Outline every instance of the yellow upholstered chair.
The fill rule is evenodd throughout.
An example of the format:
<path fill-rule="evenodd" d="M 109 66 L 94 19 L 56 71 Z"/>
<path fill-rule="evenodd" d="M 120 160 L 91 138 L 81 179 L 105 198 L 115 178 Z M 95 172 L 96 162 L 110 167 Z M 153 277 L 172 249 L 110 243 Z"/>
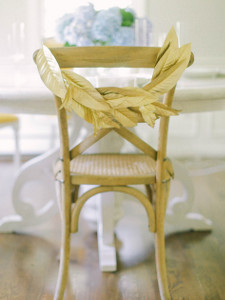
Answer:
<path fill-rule="evenodd" d="M 19 126 L 19 120 L 17 116 L 13 114 L 0 113 L 0 128 L 7 127 L 12 127 L 13 131 L 14 131 L 15 143 L 14 161 L 15 169 L 16 169 L 19 167 L 20 163 L 20 159 L 19 142 L 19 138 L 18 134 Z"/>
<path fill-rule="evenodd" d="M 162 48 L 142 47 L 82 47 L 54 48 L 50 51 L 45 47 L 37 51 L 34 56 L 40 75 L 47 87 L 54 93 L 58 116 L 60 136 L 60 157 L 55 168 L 55 175 L 61 186 L 60 210 L 62 219 L 62 235 L 60 265 L 57 285 L 54 299 L 63 299 L 64 291 L 67 283 L 70 249 L 70 234 L 78 231 L 78 221 L 80 212 L 85 202 L 94 195 L 110 191 L 127 193 L 137 198 L 145 208 L 149 224 L 149 230 L 155 234 L 156 262 L 160 294 L 162 299 L 170 299 L 167 279 L 165 257 L 164 221 L 169 189 L 170 179 L 174 175 L 171 163 L 167 156 L 167 138 L 169 117 L 178 112 L 171 108 L 176 84 L 185 68 L 193 62 L 193 55 L 190 49 L 190 44 L 178 49 L 175 31 L 171 30 Z M 123 88 L 94 88 L 87 80 L 68 69 L 77 67 L 103 67 L 154 68 L 152 80 L 142 88 L 127 87 Z M 131 154 L 109 153 L 84 154 L 85 150 L 108 134 L 111 130 L 115 131 L 118 135 L 131 143 L 144 153 Z M 81 117 L 94 125 L 94 133 L 70 150 L 67 123 L 67 114 L 66 109 L 73 110 Z M 141 122 L 145 122 L 152 126 L 157 117 L 160 117 L 158 145 L 157 150 L 127 129 Z M 81 196 L 78 189 L 81 184 L 90 185 L 90 189 Z M 141 185 L 145 186 L 146 194 L 133 186 Z M 158 99 L 160 95 L 164 95 L 162 102 Z"/>

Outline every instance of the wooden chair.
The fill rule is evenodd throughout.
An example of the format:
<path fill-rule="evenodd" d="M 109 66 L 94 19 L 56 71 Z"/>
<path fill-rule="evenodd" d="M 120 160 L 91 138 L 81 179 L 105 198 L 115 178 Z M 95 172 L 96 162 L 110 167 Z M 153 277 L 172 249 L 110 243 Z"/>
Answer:
<path fill-rule="evenodd" d="M 15 169 L 18 169 L 20 164 L 20 160 L 19 141 L 18 133 L 19 127 L 19 120 L 17 116 L 13 114 L 0 113 L 0 128 L 7 127 L 12 127 L 13 131 L 14 131 L 15 143 L 14 162 Z"/>
<path fill-rule="evenodd" d="M 67 112 L 62 106 L 62 99 L 55 95 L 55 101 L 57 109 L 60 133 L 60 157 L 56 165 L 55 172 L 56 180 L 61 182 L 61 197 L 60 204 L 62 220 L 62 235 L 60 265 L 55 299 L 63 299 L 64 292 L 67 282 L 70 252 L 70 234 L 78 231 L 78 222 L 81 209 L 87 200 L 96 194 L 113 191 L 127 193 L 137 198 L 142 204 L 146 210 L 150 231 L 155 234 L 155 243 L 157 274 L 161 299 L 171 299 L 168 287 L 165 258 L 164 219 L 169 191 L 170 179 L 173 174 L 171 162 L 167 157 L 167 138 L 169 117 L 161 117 L 160 122 L 158 144 L 158 151 L 138 137 L 125 127 L 100 129 L 96 134 L 92 134 L 70 150 L 67 123 Z M 154 68 L 160 48 L 140 47 L 73 47 L 69 48 L 53 48 L 51 51 L 59 65 L 62 69 L 66 68 L 87 67 L 93 68 L 100 67 Z M 144 153 L 142 154 L 100 154 L 84 154 L 85 150 L 108 134 L 112 129 L 120 136 L 131 143 Z M 174 86 L 163 98 L 163 102 L 166 106 L 171 107 L 175 90 Z M 85 194 L 79 195 L 79 187 L 83 184 L 92 186 Z M 131 185 L 144 185 L 146 190 L 145 194 Z M 190 58 L 189 65 L 193 63 L 193 54 Z M 38 57 L 36 51 L 34 58 Z M 98 186 L 93 188 L 93 184 Z"/>

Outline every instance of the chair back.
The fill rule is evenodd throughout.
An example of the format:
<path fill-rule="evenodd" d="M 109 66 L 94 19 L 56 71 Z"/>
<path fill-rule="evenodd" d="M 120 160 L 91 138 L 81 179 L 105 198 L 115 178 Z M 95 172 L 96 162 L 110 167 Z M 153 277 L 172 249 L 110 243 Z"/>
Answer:
<path fill-rule="evenodd" d="M 154 68 L 163 54 L 160 47 L 132 47 L 110 46 L 106 46 L 104 47 L 72 47 L 52 48 L 51 52 L 56 60 L 61 70 L 79 68 L 121 68 Z M 67 114 L 65 109 L 62 105 L 62 100 L 60 96 L 55 95 L 56 104 L 59 123 L 60 136 L 61 142 L 60 155 L 63 162 L 68 167 L 64 168 L 69 170 L 69 164 L 70 160 L 83 152 L 111 131 L 112 128 L 107 128 L 101 129 L 96 133 L 92 135 L 80 144 L 70 150 L 67 123 Z M 169 119 L 169 115 L 165 115 L 160 118 L 160 122 L 158 140 L 158 150 L 156 150 L 146 143 L 123 126 L 119 128 L 113 128 L 116 132 L 124 138 L 159 162 L 159 169 L 162 169 L 163 162 L 166 158 L 167 139 Z M 176 84 L 176 83 L 165 93 L 162 102 L 167 108 L 171 108 Z M 187 67 L 193 63 L 193 54 L 191 53 Z M 143 118 L 140 115 L 138 122 L 144 122 Z M 69 176 L 69 171 L 65 173 L 64 176 Z M 38 52 L 33 55 L 36 60 Z"/>

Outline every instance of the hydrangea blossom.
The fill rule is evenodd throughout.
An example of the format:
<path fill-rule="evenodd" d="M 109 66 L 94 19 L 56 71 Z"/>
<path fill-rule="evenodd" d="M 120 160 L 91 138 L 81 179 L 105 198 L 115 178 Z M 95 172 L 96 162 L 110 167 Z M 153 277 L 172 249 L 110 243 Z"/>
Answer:
<path fill-rule="evenodd" d="M 56 31 L 56 40 L 62 43 L 67 43 L 71 45 L 83 46 L 90 45 L 94 45 L 91 41 L 91 29 L 95 16 L 96 12 L 94 8 L 93 4 L 89 3 L 90 4 L 78 7 L 76 11 L 72 14 L 67 14 L 63 17 L 57 22 Z"/>
<path fill-rule="evenodd" d="M 65 15 L 61 17 L 61 18 L 57 20 L 56 25 L 56 40 L 61 43 L 65 43 L 66 41 L 65 33 L 65 29 L 72 23 L 73 19 L 74 19 L 73 14 L 65 14 Z"/>
<path fill-rule="evenodd" d="M 81 46 L 104 45 L 119 45 L 128 46 L 135 45 L 135 12 L 131 9 L 121 9 L 118 7 L 114 7 L 106 10 L 96 11 L 94 8 L 93 4 L 90 4 L 78 7 L 76 11 L 72 14 L 67 14 L 58 20 L 56 27 L 56 40 L 68 46 L 71 45 Z"/>
<path fill-rule="evenodd" d="M 113 36 L 111 40 L 111 45 L 122 45 L 131 46 L 135 44 L 135 32 L 133 28 L 129 27 L 121 27 Z"/>
<path fill-rule="evenodd" d="M 92 31 L 92 39 L 98 41 L 107 42 L 109 43 L 114 33 L 118 31 L 120 28 L 122 20 L 122 15 L 121 17 L 120 9 L 115 7 L 107 10 L 103 10 L 101 11 L 97 14 L 93 24 Z"/>

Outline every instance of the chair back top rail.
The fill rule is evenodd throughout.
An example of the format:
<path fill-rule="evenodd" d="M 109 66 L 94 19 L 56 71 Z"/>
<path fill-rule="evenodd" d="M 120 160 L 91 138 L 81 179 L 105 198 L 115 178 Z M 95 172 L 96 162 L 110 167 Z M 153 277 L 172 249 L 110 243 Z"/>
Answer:
<path fill-rule="evenodd" d="M 159 52 L 160 48 L 156 47 L 137 47 L 115 46 L 106 46 L 102 47 L 95 46 L 91 47 L 73 47 L 51 48 L 51 52 L 52 52 L 61 68 L 82 67 L 97 67 L 114 68 L 118 67 L 139 68 L 153 68 L 155 64 L 158 52 Z"/>
<path fill-rule="evenodd" d="M 114 68 L 122 67 L 133 68 L 154 68 L 156 60 L 160 47 L 151 47 L 119 46 L 106 46 L 102 47 L 94 46 L 88 47 L 66 47 L 52 48 L 50 49 L 52 53 L 55 57 L 61 69 L 62 68 L 93 68 L 97 67 Z M 189 67 L 193 63 L 194 59 L 193 53 L 192 52 L 189 63 Z M 34 62 L 36 59 L 36 57 L 39 50 L 34 53 Z"/>

